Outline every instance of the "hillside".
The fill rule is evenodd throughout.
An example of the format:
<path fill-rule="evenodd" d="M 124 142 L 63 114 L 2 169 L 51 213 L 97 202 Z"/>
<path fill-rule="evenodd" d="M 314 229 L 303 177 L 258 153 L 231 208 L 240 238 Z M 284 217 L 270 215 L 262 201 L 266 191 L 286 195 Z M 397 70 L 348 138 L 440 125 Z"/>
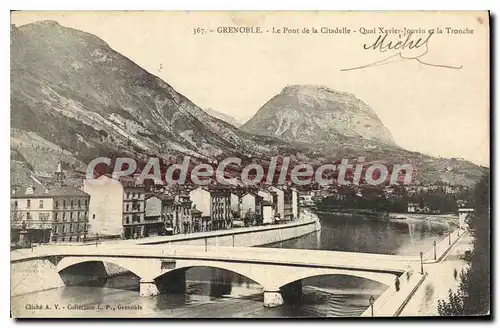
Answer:
<path fill-rule="evenodd" d="M 64 27 L 53 21 L 43 21 L 19 27 L 12 26 L 11 37 L 11 106 L 12 148 L 24 157 L 30 167 L 40 175 L 48 175 L 55 170 L 54 164 L 61 160 L 70 171 L 82 170 L 89 161 L 99 156 L 133 156 L 138 159 L 156 155 L 166 158 L 188 155 L 201 160 L 209 160 L 226 155 L 268 156 L 270 152 L 280 152 L 284 143 L 268 138 L 262 140 L 239 130 L 230 124 L 210 116 L 162 80 L 146 71 L 127 58 L 110 48 L 104 41 L 93 35 L 80 31 Z"/>

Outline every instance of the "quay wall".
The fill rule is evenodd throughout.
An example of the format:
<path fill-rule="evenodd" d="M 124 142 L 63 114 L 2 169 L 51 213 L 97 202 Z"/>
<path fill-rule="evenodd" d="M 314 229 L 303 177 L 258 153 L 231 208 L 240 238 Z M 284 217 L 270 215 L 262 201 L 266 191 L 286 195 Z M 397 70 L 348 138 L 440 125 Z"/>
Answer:
<path fill-rule="evenodd" d="M 223 230 L 192 234 L 183 236 L 182 235 L 154 237 L 146 241 L 139 241 L 138 244 L 142 245 L 165 244 L 174 245 L 205 246 L 209 247 L 218 246 L 230 246 L 243 247 L 262 246 L 300 237 L 311 233 L 321 229 L 319 219 L 312 214 L 298 221 L 284 224 Z"/>

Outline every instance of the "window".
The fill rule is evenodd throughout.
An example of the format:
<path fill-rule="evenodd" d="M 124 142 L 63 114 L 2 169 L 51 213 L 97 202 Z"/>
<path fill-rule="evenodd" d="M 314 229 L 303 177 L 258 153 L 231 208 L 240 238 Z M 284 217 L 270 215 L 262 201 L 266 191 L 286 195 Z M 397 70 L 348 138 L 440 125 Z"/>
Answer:
<path fill-rule="evenodd" d="M 126 211 L 129 211 L 129 204 L 127 204 L 126 207 Z"/>
<path fill-rule="evenodd" d="M 55 208 L 58 208 L 59 206 L 59 202 L 57 201 L 55 201 Z"/>
<path fill-rule="evenodd" d="M 66 200 L 63 200 L 63 207 L 66 207 Z"/>
<path fill-rule="evenodd" d="M 126 198 L 129 199 L 130 197 L 130 192 L 127 192 L 126 194 Z"/>
<path fill-rule="evenodd" d="M 14 208 L 17 208 L 18 206 L 18 202 L 16 201 L 14 201 Z"/>
<path fill-rule="evenodd" d="M 81 202 L 82 201 L 78 200 L 78 207 L 81 207 Z"/>
<path fill-rule="evenodd" d="M 31 202 L 28 198 L 26 208 L 30 208 Z"/>
<path fill-rule="evenodd" d="M 31 220 L 31 216 L 30 212 L 27 212 L 26 215 L 27 220 Z"/>
<path fill-rule="evenodd" d="M 57 221 L 58 219 L 58 213 L 56 213 L 58 212 L 54 213 L 54 221 Z"/>
<path fill-rule="evenodd" d="M 39 208 L 43 208 L 43 200 L 40 200 L 39 203 Z"/>
<path fill-rule="evenodd" d="M 65 233 L 65 226 L 63 223 L 62 228 L 62 233 Z M 63 239 L 64 241 L 64 238 Z"/>
<path fill-rule="evenodd" d="M 97 215 L 93 214 L 93 218 L 95 221 L 95 216 Z"/>
<path fill-rule="evenodd" d="M 85 200 L 85 207 L 89 206 L 88 205 L 88 200 Z"/>
<path fill-rule="evenodd" d="M 69 226 L 69 232 L 73 232 L 73 226 L 71 223 Z"/>
<path fill-rule="evenodd" d="M 74 205 L 74 204 L 73 200 L 71 200 L 70 205 L 72 208 Z"/>
<path fill-rule="evenodd" d="M 66 218 L 66 212 L 63 212 L 63 218 L 62 216 L 63 222 Z"/>
<path fill-rule="evenodd" d="M 134 191 L 132 194 L 132 198 L 135 198 L 136 194 Z"/>

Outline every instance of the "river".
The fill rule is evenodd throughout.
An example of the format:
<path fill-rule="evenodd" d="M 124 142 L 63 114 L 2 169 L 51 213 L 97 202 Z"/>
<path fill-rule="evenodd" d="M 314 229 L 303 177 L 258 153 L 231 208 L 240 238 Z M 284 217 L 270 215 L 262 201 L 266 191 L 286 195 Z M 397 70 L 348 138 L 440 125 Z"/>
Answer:
<path fill-rule="evenodd" d="M 165 317 L 187 318 L 204 317 L 242 317 L 249 318 L 292 317 L 359 316 L 368 306 L 368 299 L 372 294 L 376 299 L 387 287 L 376 282 L 360 278 L 345 276 L 321 276 L 302 280 L 303 298 L 276 308 L 264 308 L 262 290 L 260 286 L 239 275 L 230 272 L 212 268 L 192 268 L 186 272 L 186 293 L 178 295 L 166 294 L 150 298 L 141 298 L 138 294 L 138 278 L 131 273 L 108 279 L 103 285 L 91 287 L 85 286 L 70 286 L 13 297 L 12 304 L 60 304 L 66 308 L 67 315 L 76 316 L 87 316 L 91 313 L 96 316 Z M 314 249 L 402 255 L 417 255 L 430 249 L 434 240 L 438 241 L 444 238 L 449 229 L 448 224 L 438 220 L 416 221 L 389 221 L 368 219 L 361 217 L 343 216 L 327 214 L 319 214 L 323 230 L 298 238 L 265 247 Z M 104 306 L 109 304 L 112 309 L 97 309 L 93 312 L 68 310 L 73 305 Z M 59 311 L 56 315 L 65 315 L 64 311 Z"/>

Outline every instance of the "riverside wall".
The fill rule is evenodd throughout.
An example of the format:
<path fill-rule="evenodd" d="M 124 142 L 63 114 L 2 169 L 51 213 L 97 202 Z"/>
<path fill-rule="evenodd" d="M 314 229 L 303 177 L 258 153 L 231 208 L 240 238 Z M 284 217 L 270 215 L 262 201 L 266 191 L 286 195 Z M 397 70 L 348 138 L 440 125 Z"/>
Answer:
<path fill-rule="evenodd" d="M 318 217 L 312 213 L 306 211 L 300 220 L 283 224 L 222 230 L 184 235 L 151 237 L 146 240 L 140 240 L 136 243 L 142 245 L 164 244 L 175 245 L 174 244 L 196 246 L 230 246 L 243 247 L 262 246 L 300 237 L 311 233 L 320 230 L 321 226 Z"/>

